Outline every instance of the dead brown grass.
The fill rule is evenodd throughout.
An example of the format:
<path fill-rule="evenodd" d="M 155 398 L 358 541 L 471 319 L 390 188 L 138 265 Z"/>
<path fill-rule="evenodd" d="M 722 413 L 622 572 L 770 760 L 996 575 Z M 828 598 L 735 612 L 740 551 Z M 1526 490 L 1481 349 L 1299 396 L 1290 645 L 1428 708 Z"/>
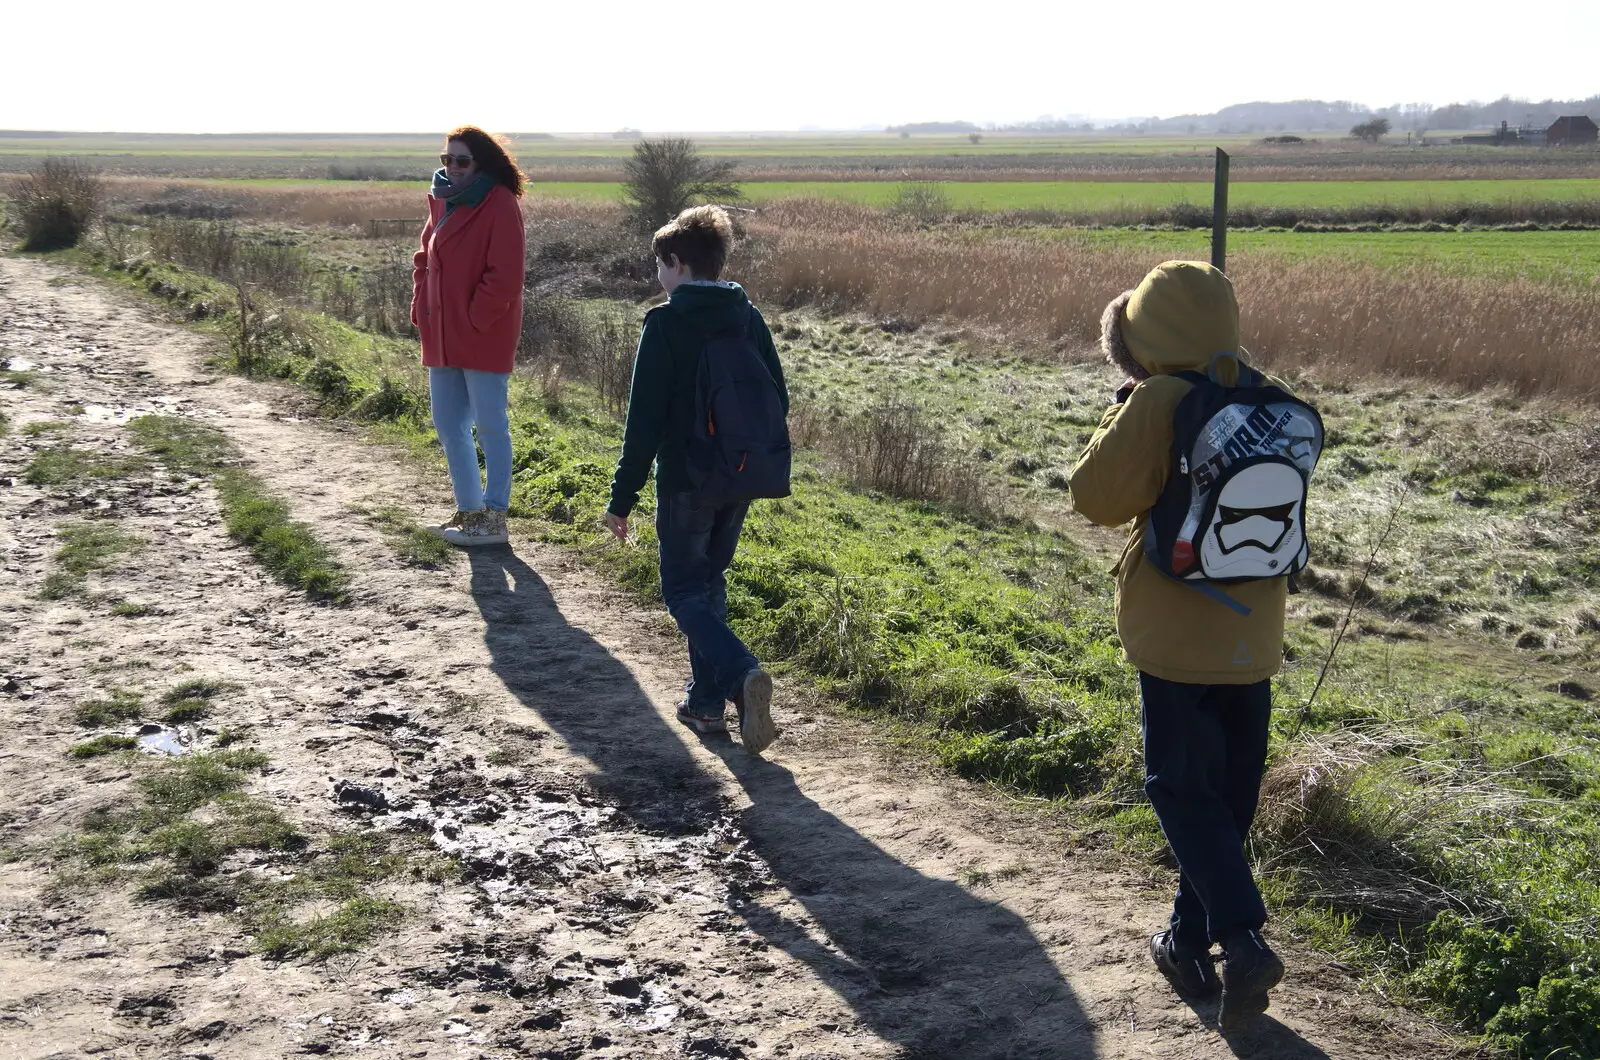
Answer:
<path fill-rule="evenodd" d="M 1006 338 L 1044 346 L 1065 341 L 1075 348 L 1086 346 L 1104 303 L 1142 274 L 1145 259 L 1133 251 L 1090 251 L 1005 239 L 964 238 L 881 227 L 850 232 L 781 230 L 768 236 L 754 261 L 750 282 L 758 297 L 791 305 L 811 303 L 913 319 L 941 317 L 984 325 Z"/>
<path fill-rule="evenodd" d="M 1229 269 L 1239 294 L 1245 340 L 1258 362 L 1285 371 L 1310 370 L 1326 378 L 1421 377 L 1472 389 L 1500 386 L 1521 394 L 1554 393 L 1589 401 L 1600 399 L 1600 300 L 1586 293 L 1527 281 L 1448 276 L 1422 266 L 1396 272 L 1340 259 L 1297 261 L 1259 254 L 1241 258 Z M 911 318 L 941 317 L 980 325 L 1003 339 L 1043 352 L 1093 358 L 1100 311 L 1115 294 L 1134 285 L 1161 255 L 1133 249 L 1083 247 L 992 236 L 982 231 L 906 230 L 881 212 L 851 205 L 812 203 L 775 207 L 749 225 L 759 241 L 746 272 L 758 297 L 792 306 L 809 303 Z"/>
<path fill-rule="evenodd" d="M 366 226 L 373 218 L 417 218 L 426 217 L 426 188 L 403 188 L 364 182 L 266 185 L 199 180 L 176 180 L 137 178 L 109 178 L 107 184 L 113 206 L 139 204 L 184 206 L 190 204 L 221 207 L 226 215 L 249 220 L 337 226 Z M 522 203 L 524 215 L 530 220 L 549 218 L 579 218 L 608 222 L 618 216 L 618 207 L 600 202 L 527 196 Z"/>

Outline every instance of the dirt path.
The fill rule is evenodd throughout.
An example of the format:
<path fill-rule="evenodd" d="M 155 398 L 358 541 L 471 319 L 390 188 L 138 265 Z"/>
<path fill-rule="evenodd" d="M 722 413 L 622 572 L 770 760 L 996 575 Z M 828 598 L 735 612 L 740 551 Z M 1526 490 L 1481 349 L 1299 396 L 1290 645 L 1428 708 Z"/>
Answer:
<path fill-rule="evenodd" d="M 1178 1002 L 1146 963 L 1144 938 L 1165 916 L 1160 891 L 961 784 L 917 775 L 869 748 L 865 731 L 816 710 L 779 708 L 786 734 L 761 762 L 726 740 L 698 741 L 670 720 L 684 662 L 669 620 L 610 589 L 569 556 L 525 541 L 436 570 L 404 566 L 354 506 L 396 502 L 422 515 L 448 504 L 442 474 L 420 472 L 349 430 L 296 418 L 297 393 L 206 371 L 204 340 L 51 263 L 0 256 L 0 354 L 37 365 L 38 384 L 0 392 L 10 431 L 0 444 L 1 637 L 0 848 L 31 851 L 74 830 L 90 810 L 126 796 L 142 762 L 68 759 L 74 705 L 119 685 L 156 695 L 181 674 L 217 675 L 241 686 L 209 724 L 248 724 L 272 764 L 251 790 L 306 830 L 411 829 L 464 863 L 463 880 L 384 884 L 407 911 L 399 928 L 357 953 L 320 962 L 265 959 L 234 918 L 137 900 L 126 882 L 99 891 L 51 886 L 52 860 L 37 854 L 0 858 L 0 1055 L 266 1057 L 301 1053 L 395 1057 L 1373 1057 L 1446 1055 L 1423 1024 L 1377 1001 L 1316 955 L 1285 942 L 1293 977 L 1268 1017 L 1227 1041 L 1207 1026 L 1214 1012 Z M 20 476 L 36 450 L 60 440 L 106 453 L 130 449 L 126 418 L 149 410 L 189 416 L 223 429 L 355 574 L 349 605 L 317 605 L 271 581 L 224 533 L 211 488 L 147 470 L 107 482 L 36 488 Z M 139 554 L 91 579 L 89 596 L 52 602 L 38 598 L 64 523 L 108 519 L 148 540 Z M 337 780 L 383 791 L 389 811 L 361 814 L 338 802 Z M 153 605 L 142 617 L 112 615 L 112 597 Z M 29 422 L 69 420 L 61 435 L 28 436 Z"/>

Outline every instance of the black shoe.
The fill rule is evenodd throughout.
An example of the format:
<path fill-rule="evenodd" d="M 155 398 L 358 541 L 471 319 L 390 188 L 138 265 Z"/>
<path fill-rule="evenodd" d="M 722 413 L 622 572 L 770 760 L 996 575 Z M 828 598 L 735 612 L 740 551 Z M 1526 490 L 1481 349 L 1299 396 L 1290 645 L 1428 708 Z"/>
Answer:
<path fill-rule="evenodd" d="M 1257 931 L 1251 930 L 1232 937 L 1226 942 L 1221 980 L 1222 992 L 1219 1023 L 1223 1031 L 1234 1029 L 1246 1021 L 1266 1011 L 1269 1005 L 1269 993 L 1284 977 L 1284 964 L 1266 944 Z"/>
<path fill-rule="evenodd" d="M 1168 979 L 1181 997 L 1195 999 L 1207 999 L 1215 997 L 1222 988 L 1210 952 L 1180 945 L 1174 941 L 1170 930 L 1163 930 L 1150 938 L 1150 955 L 1155 964 Z"/>
<path fill-rule="evenodd" d="M 676 714 L 678 720 L 697 732 L 703 734 L 724 733 L 728 731 L 726 722 L 721 713 L 713 715 L 704 714 L 692 707 L 689 700 L 685 699 L 678 704 Z"/>

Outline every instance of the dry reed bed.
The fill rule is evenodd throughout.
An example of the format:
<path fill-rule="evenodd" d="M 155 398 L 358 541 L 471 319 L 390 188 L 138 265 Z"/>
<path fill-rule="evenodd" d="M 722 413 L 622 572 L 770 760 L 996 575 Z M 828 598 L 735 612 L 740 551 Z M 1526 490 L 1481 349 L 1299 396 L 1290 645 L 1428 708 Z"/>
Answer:
<path fill-rule="evenodd" d="M 425 218 L 427 186 L 419 181 L 413 189 L 366 183 L 265 185 L 192 179 L 106 178 L 113 209 L 140 206 L 158 213 L 165 205 L 177 211 L 187 205 L 223 207 L 225 215 L 250 220 L 338 226 L 365 225 L 374 218 Z M 572 218 L 605 222 L 616 219 L 619 209 L 610 203 L 527 196 L 521 205 L 527 219 Z"/>
<path fill-rule="evenodd" d="M 1588 400 L 1600 398 L 1600 298 L 1524 280 L 1498 281 L 1443 275 L 1429 268 L 1381 269 L 1339 259 L 1300 261 L 1260 253 L 1237 257 L 1229 269 L 1240 298 L 1244 339 L 1261 363 L 1338 378 L 1385 376 L 1423 377 L 1470 388 L 1504 386 L 1520 393 L 1555 392 Z M 1112 297 L 1135 283 L 1161 256 L 1135 249 L 1077 247 L 969 233 L 904 230 L 846 209 L 828 215 L 836 223 L 854 216 L 864 224 L 853 231 L 826 225 L 804 230 L 774 225 L 766 215 L 750 226 L 763 242 L 754 255 L 750 280 L 759 297 L 792 305 L 816 303 L 879 314 L 977 323 L 1014 343 L 1091 355 L 1101 310 Z"/>

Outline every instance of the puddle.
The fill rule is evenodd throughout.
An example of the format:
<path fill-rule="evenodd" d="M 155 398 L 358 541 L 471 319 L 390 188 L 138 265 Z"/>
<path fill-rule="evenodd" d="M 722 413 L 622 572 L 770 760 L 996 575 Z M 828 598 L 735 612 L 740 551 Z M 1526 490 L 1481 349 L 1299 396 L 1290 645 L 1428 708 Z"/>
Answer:
<path fill-rule="evenodd" d="M 121 424 L 142 413 L 136 410 L 98 405 L 86 405 L 80 417 L 84 422 Z"/>
<path fill-rule="evenodd" d="M 657 1003 L 649 1006 L 642 1018 L 629 1022 L 635 1029 L 645 1032 L 654 1032 L 665 1030 L 679 1018 L 681 1006 L 674 1003 Z"/>
<path fill-rule="evenodd" d="M 180 730 L 158 726 L 146 726 L 150 731 L 142 731 L 137 740 L 137 749 L 145 753 L 175 756 L 191 753 L 193 749 L 193 735 Z"/>

